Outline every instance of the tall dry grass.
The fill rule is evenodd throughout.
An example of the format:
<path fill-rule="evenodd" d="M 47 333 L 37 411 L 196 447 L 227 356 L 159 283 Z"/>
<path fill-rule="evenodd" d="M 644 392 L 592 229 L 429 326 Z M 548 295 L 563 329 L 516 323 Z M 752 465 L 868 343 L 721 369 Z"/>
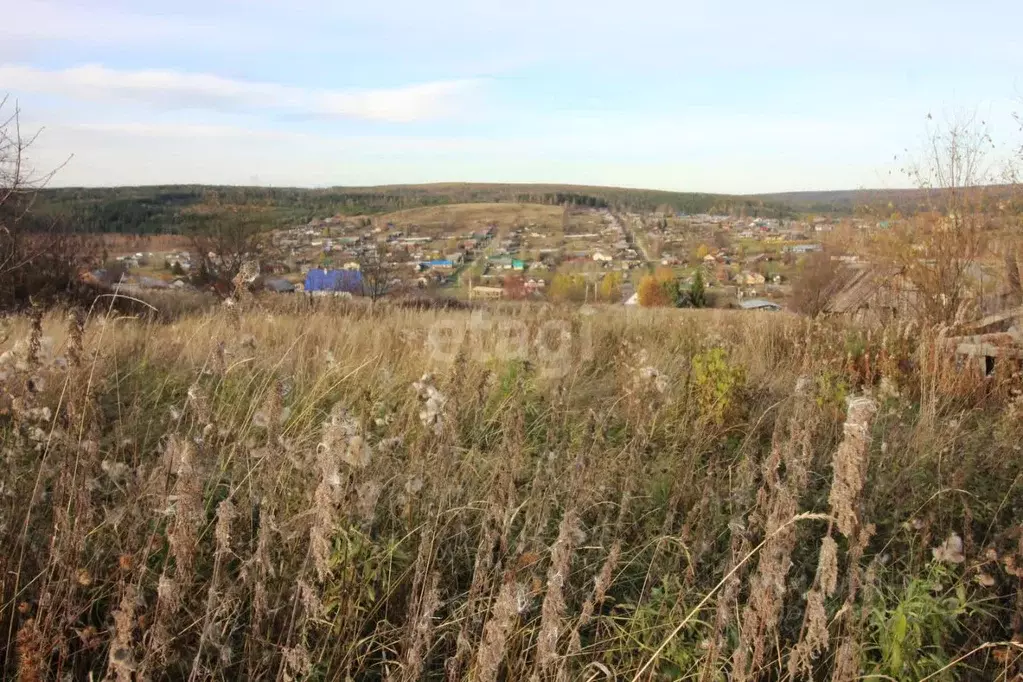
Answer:
<path fill-rule="evenodd" d="M 468 312 L 253 300 L 225 312 L 190 314 L 163 325 L 99 314 L 9 319 L 0 333 L 0 523 L 4 675 L 18 679 L 384 679 L 395 680 L 800 679 L 1010 679 L 1020 673 L 1023 559 L 1019 378 L 1008 365 L 986 380 L 944 355 L 934 334 L 909 329 L 865 330 L 782 315 L 510 306 Z"/>

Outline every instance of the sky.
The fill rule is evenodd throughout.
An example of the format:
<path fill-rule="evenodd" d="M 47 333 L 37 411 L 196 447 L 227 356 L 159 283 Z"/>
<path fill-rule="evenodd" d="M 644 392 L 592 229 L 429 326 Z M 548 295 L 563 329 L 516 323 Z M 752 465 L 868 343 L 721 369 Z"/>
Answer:
<path fill-rule="evenodd" d="M 1023 110 L 1023 4 L 1017 0 L 861 0 L 857 2 L 732 0 L 430 0 L 287 0 L 0 0 L 0 92 L 9 94 L 6 111 L 19 106 L 24 134 L 39 133 L 28 154 L 30 167 L 40 175 L 59 167 L 50 183 L 59 187 L 191 183 L 291 186 L 365 185 L 454 181 L 569 183 L 728 193 L 896 187 L 909 185 L 897 161 L 920 145 L 931 122 L 969 114 L 987 125 L 997 145 L 1021 137 L 1011 113 Z"/>

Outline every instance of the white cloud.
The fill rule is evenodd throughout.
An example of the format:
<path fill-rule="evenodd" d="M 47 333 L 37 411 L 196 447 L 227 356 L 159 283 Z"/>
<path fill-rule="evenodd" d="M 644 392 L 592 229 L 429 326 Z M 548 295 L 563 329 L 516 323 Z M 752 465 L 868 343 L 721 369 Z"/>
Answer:
<path fill-rule="evenodd" d="M 113 99 L 134 101 L 162 108 L 183 108 L 235 112 L 262 111 L 279 111 L 297 115 L 349 118 L 376 121 L 405 123 L 454 116 L 467 107 L 469 98 L 481 83 L 476 80 L 439 81 L 387 89 L 338 91 L 305 89 L 281 84 L 236 80 L 211 74 L 191 73 L 173 70 L 113 70 L 100 65 L 83 65 L 61 70 L 45 70 L 30 66 L 10 65 L 0 67 L 0 90 L 53 94 L 79 99 L 106 101 Z"/>
<path fill-rule="evenodd" d="M 509 154 L 523 151 L 523 140 L 457 136 L 431 136 L 396 134 L 351 135 L 308 132 L 243 125 L 163 122 L 69 122 L 51 121 L 40 127 L 39 147 L 45 147 L 48 154 L 60 149 L 74 153 L 83 164 L 88 161 L 81 157 L 107 145 L 137 150 L 141 144 L 148 150 L 161 148 L 194 149 L 198 158 L 220 157 L 221 161 L 232 162 L 236 160 L 215 151 L 218 145 L 254 149 L 266 163 L 275 164 L 310 153 L 337 159 L 356 153 L 371 158 L 396 160 L 415 155 L 472 154 Z M 254 139 L 268 145 L 262 148 L 250 144 Z"/>

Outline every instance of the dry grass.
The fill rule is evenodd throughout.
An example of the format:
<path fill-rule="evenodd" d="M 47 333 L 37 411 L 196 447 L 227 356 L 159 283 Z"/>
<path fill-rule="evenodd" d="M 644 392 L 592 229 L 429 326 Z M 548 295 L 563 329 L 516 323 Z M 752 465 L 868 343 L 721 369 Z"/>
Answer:
<path fill-rule="evenodd" d="M 177 235 L 130 235 L 114 233 L 102 234 L 103 246 L 111 256 L 131 254 L 138 252 L 146 253 L 151 252 L 163 253 L 178 250 L 187 250 L 193 246 L 188 237 Z"/>
<path fill-rule="evenodd" d="M 479 680 L 846 679 L 867 674 L 908 681 L 930 675 L 1009 679 L 1020 670 L 1013 625 L 1020 622 L 1023 539 L 1018 378 L 1007 369 L 985 381 L 935 351 L 930 334 L 857 330 L 782 315 L 609 309 L 587 311 L 508 305 L 480 311 L 409 310 L 386 306 L 272 304 L 256 299 L 239 311 L 187 315 L 164 325 L 94 315 L 83 327 L 61 315 L 7 321 L 0 335 L 0 521 L 4 674 L 25 679 L 420 679 Z"/>
<path fill-rule="evenodd" d="M 422 207 L 400 211 L 375 217 L 376 222 L 383 224 L 391 221 L 397 226 L 417 225 L 424 230 L 439 229 L 449 230 L 453 228 L 460 230 L 485 229 L 490 224 L 496 225 L 501 233 L 514 226 L 543 225 L 560 230 L 564 211 L 563 207 L 538 204 L 504 203 L 473 203 Z"/>

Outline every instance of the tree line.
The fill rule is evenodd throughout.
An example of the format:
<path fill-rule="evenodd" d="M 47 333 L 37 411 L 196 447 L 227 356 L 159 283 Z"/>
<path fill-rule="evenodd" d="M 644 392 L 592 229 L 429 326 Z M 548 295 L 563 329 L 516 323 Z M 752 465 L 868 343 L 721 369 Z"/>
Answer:
<path fill-rule="evenodd" d="M 424 185 L 371 188 L 339 188 L 319 189 L 205 186 L 171 186 L 92 188 L 47 188 L 38 190 L 33 211 L 39 215 L 74 223 L 86 232 L 148 235 L 157 234 L 180 234 L 199 229 L 209 220 L 257 222 L 262 229 L 272 229 L 337 215 L 371 215 L 427 206 L 461 203 L 534 203 L 596 209 L 693 214 L 698 213 L 726 213 L 772 217 L 791 214 L 786 205 L 747 198 L 718 195 L 609 188 L 581 188 L 577 191 L 551 186 L 490 185 L 436 186 Z"/>

